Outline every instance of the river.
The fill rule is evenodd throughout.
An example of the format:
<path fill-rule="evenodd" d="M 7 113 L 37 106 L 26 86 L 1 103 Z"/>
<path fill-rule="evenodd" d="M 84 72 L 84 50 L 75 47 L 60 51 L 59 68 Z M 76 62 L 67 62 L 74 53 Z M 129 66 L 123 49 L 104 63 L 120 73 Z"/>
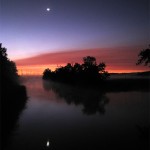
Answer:
<path fill-rule="evenodd" d="M 150 94 L 146 91 L 137 91 L 115 92 L 103 93 L 97 89 L 95 90 L 72 87 L 70 86 L 52 82 L 47 82 L 42 80 L 41 77 L 24 77 L 22 80 L 22 84 L 26 85 L 28 98 L 25 108 L 21 113 L 17 122 L 16 129 L 12 132 L 9 144 L 7 150 L 44 150 L 48 149 L 55 150 L 97 150 L 95 149 L 103 150 L 116 149 L 121 150 L 125 149 L 146 150 L 148 149 L 147 127 L 149 126 L 149 102 Z"/>

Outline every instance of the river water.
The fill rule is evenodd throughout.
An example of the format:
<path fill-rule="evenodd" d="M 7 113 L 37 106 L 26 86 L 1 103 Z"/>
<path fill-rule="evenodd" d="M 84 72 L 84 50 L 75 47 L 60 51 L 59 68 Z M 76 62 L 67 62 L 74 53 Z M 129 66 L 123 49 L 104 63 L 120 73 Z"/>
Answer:
<path fill-rule="evenodd" d="M 48 149 L 55 150 L 98 150 L 103 150 L 116 149 L 120 150 L 124 149 L 128 150 L 132 149 L 141 150 L 147 150 L 149 140 L 147 136 L 148 135 L 149 117 L 149 102 L 150 94 L 146 91 L 137 91 L 115 92 L 103 93 L 97 89 L 79 88 L 52 82 L 47 82 L 42 80 L 41 77 L 27 77 L 22 80 L 22 84 L 26 85 L 28 98 L 25 109 L 21 113 L 18 120 L 16 129 L 12 133 L 10 142 L 7 149 L 12 150 L 44 150 Z"/>

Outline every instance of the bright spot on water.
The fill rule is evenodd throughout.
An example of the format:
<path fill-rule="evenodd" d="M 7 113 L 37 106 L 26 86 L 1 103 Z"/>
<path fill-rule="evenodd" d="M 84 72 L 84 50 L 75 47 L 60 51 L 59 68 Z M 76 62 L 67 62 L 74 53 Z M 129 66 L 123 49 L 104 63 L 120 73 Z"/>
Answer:
<path fill-rule="evenodd" d="M 50 146 L 50 142 L 48 141 L 47 140 L 46 146 L 49 147 Z"/>

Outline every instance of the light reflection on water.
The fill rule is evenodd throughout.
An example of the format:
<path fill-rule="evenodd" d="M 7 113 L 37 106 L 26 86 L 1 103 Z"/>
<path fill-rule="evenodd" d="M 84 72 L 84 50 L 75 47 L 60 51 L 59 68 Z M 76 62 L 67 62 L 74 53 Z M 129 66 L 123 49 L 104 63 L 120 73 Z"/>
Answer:
<path fill-rule="evenodd" d="M 12 144 L 10 145 L 10 149 L 21 150 L 33 150 L 31 149 L 40 150 L 48 148 L 59 150 L 62 149 L 70 150 L 77 149 L 100 149 L 104 150 L 111 149 L 135 149 L 144 150 L 148 149 L 148 140 L 142 137 L 143 133 L 139 128 L 146 127 L 148 126 L 148 122 L 149 92 L 131 92 L 107 93 L 101 92 L 97 90 L 89 90 L 81 89 L 53 83 L 49 84 L 43 83 L 42 79 L 38 77 L 34 78 L 30 78 L 28 79 L 24 79 L 24 83 L 27 88 L 29 99 L 27 107 L 22 114 L 19 121 L 19 126 L 12 140 Z"/>

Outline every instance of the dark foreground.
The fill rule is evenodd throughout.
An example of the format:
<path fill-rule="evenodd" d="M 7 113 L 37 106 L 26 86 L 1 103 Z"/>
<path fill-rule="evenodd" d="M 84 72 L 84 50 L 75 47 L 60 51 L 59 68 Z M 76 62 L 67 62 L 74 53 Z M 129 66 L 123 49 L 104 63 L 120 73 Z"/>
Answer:
<path fill-rule="evenodd" d="M 17 129 L 19 117 L 22 111 L 25 107 L 27 101 L 27 97 L 26 90 L 25 86 L 17 85 L 15 86 L 3 87 L 1 95 L 1 115 L 1 148 L 4 149 L 5 149 L 10 141 L 10 137 L 13 136 L 13 132 L 11 131 L 15 131 Z"/>
<path fill-rule="evenodd" d="M 143 80 L 131 80 L 127 80 L 131 82 L 110 80 L 110 86 L 105 89 L 105 90 L 99 87 L 92 88 L 87 86 L 74 86 L 61 83 L 43 81 L 40 77 L 24 77 L 23 82 L 27 89 L 28 101 L 25 106 L 25 102 L 20 108 L 19 115 L 14 113 L 17 119 L 15 128 L 10 128 L 12 134 L 9 134 L 9 142 L 7 139 L 7 145 L 4 150 L 41 150 L 45 149 L 60 150 L 75 150 L 79 149 L 87 150 L 85 149 L 94 150 L 98 149 L 105 150 L 115 149 L 120 150 L 132 149 L 141 150 L 148 150 L 149 148 L 149 100 L 149 93 L 148 82 Z M 48 141 L 50 142 L 50 147 L 46 146 Z M 11 119 L 7 122 L 13 122 Z"/>

